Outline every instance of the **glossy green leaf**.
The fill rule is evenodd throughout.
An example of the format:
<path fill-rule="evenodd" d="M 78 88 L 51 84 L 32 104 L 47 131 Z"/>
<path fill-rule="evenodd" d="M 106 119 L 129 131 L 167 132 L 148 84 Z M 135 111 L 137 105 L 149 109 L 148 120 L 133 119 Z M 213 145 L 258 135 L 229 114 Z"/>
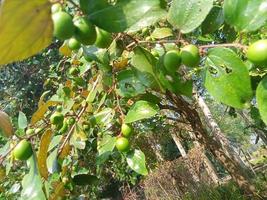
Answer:
<path fill-rule="evenodd" d="M 145 88 L 143 84 L 141 82 L 136 76 L 132 70 L 125 70 L 120 72 L 119 72 L 117 76 L 118 84 L 118 92 L 120 96 L 127 97 L 132 97 L 136 96 L 145 92 Z"/>
<path fill-rule="evenodd" d="M 139 150 L 135 150 L 127 154 L 127 162 L 130 168 L 136 172 L 142 175 L 147 175 L 148 173 L 148 169 L 147 171 L 146 165 L 145 156 L 143 152 Z"/>
<path fill-rule="evenodd" d="M 6 64 L 11 62 L 18 61 L 22 60 L 31 56 L 37 53 L 46 47 L 51 43 L 52 37 L 52 31 L 53 27 L 51 17 L 51 10 L 50 12 L 51 5 L 49 1 L 45 0 L 3 0 L 0 5 L 0 36 L 1 40 L 0 45 L 0 65 Z"/>
<path fill-rule="evenodd" d="M 242 109 L 247 107 L 252 97 L 252 93 L 251 82 L 248 70 L 246 66 L 238 56 L 235 52 L 227 48 L 215 48 L 208 51 L 208 56 L 206 62 L 207 69 L 205 75 L 205 86 L 210 94 L 217 100 L 229 106 Z"/>
<path fill-rule="evenodd" d="M 222 25 L 224 21 L 223 10 L 221 7 L 215 6 L 211 9 L 211 11 L 210 12 L 206 18 L 203 22 L 201 26 L 201 29 L 203 34 L 212 33 L 218 29 L 219 29 L 221 25 Z"/>
<path fill-rule="evenodd" d="M 265 77 L 259 84 L 256 91 L 256 97 L 259 110 L 261 117 L 265 124 L 267 124 L 267 77 Z"/>
<path fill-rule="evenodd" d="M 104 133 L 103 133 L 104 135 L 102 139 L 98 141 L 98 152 L 99 156 L 103 154 L 108 152 L 112 152 L 115 146 L 116 141 L 116 137 L 111 136 L 110 134 Z"/>
<path fill-rule="evenodd" d="M 148 87 L 156 88 L 160 88 L 161 86 L 159 81 L 155 73 L 155 68 L 157 61 L 156 59 L 150 52 L 143 48 L 139 47 L 138 47 L 134 49 L 134 54 L 132 58 L 131 63 L 137 71 L 137 76 L 143 84 L 144 84 Z"/>
<path fill-rule="evenodd" d="M 20 200 L 26 200 L 24 199 L 31 200 L 46 200 L 45 194 L 44 193 L 42 189 L 43 186 L 41 178 L 38 172 L 37 161 L 34 155 L 28 160 L 28 164 L 30 168 L 30 169 L 29 173 L 25 175 L 22 181 L 22 188 Z"/>
<path fill-rule="evenodd" d="M 168 20 L 172 25 L 178 29 L 183 33 L 187 33 L 191 32 L 199 26 L 200 26 L 210 11 L 213 5 L 213 0 L 173 0 L 170 8 L 168 16 Z"/>
<path fill-rule="evenodd" d="M 173 36 L 172 29 L 168 28 L 157 28 L 152 32 L 151 37 L 157 39 L 162 39 L 168 37 Z"/>
<path fill-rule="evenodd" d="M 27 123 L 28 124 L 26 115 L 22 112 L 19 112 L 18 121 L 18 125 L 19 129 L 24 129 L 27 127 Z"/>
<path fill-rule="evenodd" d="M 125 123 L 131 123 L 140 120 L 150 118 L 157 114 L 159 110 L 159 108 L 157 105 L 147 101 L 144 101 L 140 100 L 142 101 L 137 101 L 130 109 L 127 114 L 125 118 Z"/>
<path fill-rule="evenodd" d="M 161 7 L 161 0 L 120 0 L 114 5 L 112 5 L 105 0 L 89 0 L 89 10 L 88 14 L 91 21 L 99 27 L 110 32 L 121 32 L 126 30 L 130 32 L 134 32 L 151 25 L 161 19 L 166 15 L 166 11 Z"/>
<path fill-rule="evenodd" d="M 235 27 L 237 31 L 247 32 L 254 31 L 265 25 L 267 18 L 267 4 L 266 0 L 225 0 L 224 3 L 223 10 L 224 8 L 224 13 L 225 21 L 229 24 Z"/>

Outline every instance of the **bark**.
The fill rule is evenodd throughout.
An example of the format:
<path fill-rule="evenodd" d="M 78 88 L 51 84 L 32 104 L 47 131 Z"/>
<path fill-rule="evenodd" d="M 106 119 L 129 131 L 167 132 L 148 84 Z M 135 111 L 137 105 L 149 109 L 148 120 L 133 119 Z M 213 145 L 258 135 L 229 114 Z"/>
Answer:
<path fill-rule="evenodd" d="M 179 138 L 176 134 L 172 133 L 171 135 L 173 140 L 174 140 L 175 143 L 178 149 L 181 154 L 181 155 L 183 158 L 187 158 L 187 155 L 185 150 L 182 145 L 182 143 L 181 143 Z"/>
<path fill-rule="evenodd" d="M 234 162 L 238 163 L 241 169 L 242 170 L 243 170 L 245 174 L 252 177 L 253 175 L 252 171 L 251 170 L 248 166 L 246 166 L 244 162 L 240 157 L 238 154 L 232 147 L 225 135 L 222 131 L 217 123 L 214 119 L 209 108 L 202 97 L 196 94 L 197 95 L 194 95 L 195 98 L 199 107 L 204 115 L 206 123 L 211 130 L 212 133 L 215 139 L 219 142 L 220 142 L 221 146 L 228 157 L 230 157 Z"/>
<path fill-rule="evenodd" d="M 246 193 L 250 195 L 254 195 L 256 193 L 256 189 L 247 176 L 244 171 L 240 170 L 240 165 L 232 159 L 227 155 L 219 142 L 214 138 L 209 136 L 203 126 L 201 120 L 197 111 L 193 108 L 191 108 L 191 105 L 181 97 L 172 94 L 168 92 L 167 95 L 176 107 L 177 111 L 189 122 L 191 127 L 194 132 L 196 138 L 205 148 L 211 152 L 214 156 L 225 168 L 236 182 L 244 191 Z"/>

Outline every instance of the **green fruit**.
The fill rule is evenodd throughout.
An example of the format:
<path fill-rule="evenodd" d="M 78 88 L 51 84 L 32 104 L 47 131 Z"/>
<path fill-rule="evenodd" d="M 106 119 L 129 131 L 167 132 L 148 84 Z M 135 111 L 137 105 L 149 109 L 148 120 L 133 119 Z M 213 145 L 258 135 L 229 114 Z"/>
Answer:
<path fill-rule="evenodd" d="M 112 39 L 112 34 L 106 31 L 99 28 L 96 28 L 97 37 L 96 38 L 95 45 L 100 48 L 105 48 L 109 47 L 112 42 L 113 38 Z"/>
<path fill-rule="evenodd" d="M 80 72 L 79 68 L 75 67 L 71 67 L 69 71 L 69 74 L 73 76 L 77 76 Z"/>
<path fill-rule="evenodd" d="M 63 108 L 61 105 L 58 105 L 56 108 L 57 113 L 58 112 L 62 112 Z"/>
<path fill-rule="evenodd" d="M 72 118 L 69 118 L 67 122 L 69 126 L 72 126 L 75 122 L 75 118 L 71 117 Z"/>
<path fill-rule="evenodd" d="M 190 67 L 194 67 L 198 65 L 200 61 L 200 56 L 198 47 L 194 45 L 188 45 L 184 47 L 183 47 L 181 51 L 181 55 L 182 63 L 187 66 Z"/>
<path fill-rule="evenodd" d="M 26 134 L 26 135 L 30 135 L 34 134 L 35 130 L 30 128 L 31 129 L 27 129 Z"/>
<path fill-rule="evenodd" d="M 95 43 L 96 39 L 96 31 L 95 26 L 84 17 L 79 17 L 74 23 L 75 27 L 75 31 L 74 36 L 77 40 L 78 41 L 82 44 L 87 45 L 91 45 Z"/>
<path fill-rule="evenodd" d="M 60 11 L 62 11 L 62 7 L 60 3 L 55 3 L 57 4 L 53 4 L 51 7 L 51 13 L 54 14 Z"/>
<path fill-rule="evenodd" d="M 28 141 L 24 139 L 25 140 L 20 141 L 13 151 L 13 155 L 14 155 L 16 159 L 21 160 L 25 160 L 29 159 L 32 155 L 33 153 L 31 145 Z"/>
<path fill-rule="evenodd" d="M 58 12 L 52 15 L 52 18 L 54 26 L 54 33 L 53 31 L 54 36 L 62 40 L 65 40 L 70 38 L 73 36 L 75 28 L 73 24 L 71 15 L 68 14 L 68 13 L 61 11 Z"/>
<path fill-rule="evenodd" d="M 257 65 L 266 65 L 267 63 L 267 40 L 260 40 L 252 44 L 248 47 L 247 54 L 247 58 L 252 62 Z"/>
<path fill-rule="evenodd" d="M 78 50 L 81 46 L 80 42 L 75 39 L 76 38 L 71 38 L 68 42 L 68 47 L 72 50 Z"/>
<path fill-rule="evenodd" d="M 128 139 L 124 137 L 119 137 L 118 139 L 117 137 L 116 143 L 116 147 L 119 151 L 123 152 L 127 152 L 129 150 L 130 146 Z"/>
<path fill-rule="evenodd" d="M 51 124 L 55 125 L 59 125 L 59 126 L 63 125 L 64 115 L 63 114 L 59 112 L 56 112 L 52 114 L 50 118 L 50 120 Z"/>
<path fill-rule="evenodd" d="M 122 134 L 124 137 L 129 138 L 132 134 L 133 131 L 131 126 L 127 124 L 122 124 L 121 129 Z"/>
<path fill-rule="evenodd" d="M 167 52 L 164 56 L 163 62 L 165 67 L 167 71 L 173 74 L 174 73 L 175 73 L 181 64 L 181 59 L 180 52 L 177 50 L 171 50 Z"/>

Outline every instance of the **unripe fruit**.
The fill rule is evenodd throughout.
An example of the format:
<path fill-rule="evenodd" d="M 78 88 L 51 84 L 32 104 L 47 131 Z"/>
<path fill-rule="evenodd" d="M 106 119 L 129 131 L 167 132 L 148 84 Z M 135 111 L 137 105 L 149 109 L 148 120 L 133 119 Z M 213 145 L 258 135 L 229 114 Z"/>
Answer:
<path fill-rule="evenodd" d="M 99 28 L 96 28 L 97 37 L 96 38 L 95 45 L 100 48 L 105 48 L 109 47 L 113 39 L 112 38 L 112 34 L 106 31 Z"/>
<path fill-rule="evenodd" d="M 75 67 L 71 67 L 69 71 L 69 74 L 73 76 L 77 76 L 80 72 L 79 68 Z"/>
<path fill-rule="evenodd" d="M 62 112 L 63 108 L 61 105 L 58 105 L 56 108 L 57 113 L 58 112 Z"/>
<path fill-rule="evenodd" d="M 63 124 L 64 116 L 63 114 L 59 112 L 56 112 L 52 114 L 50 118 L 50 120 L 51 124 L 55 125 L 59 125 Z"/>
<path fill-rule="evenodd" d="M 60 3 L 55 3 L 57 4 L 53 4 L 51 7 L 51 13 L 54 14 L 57 12 L 61 11 L 62 9 L 62 7 Z"/>
<path fill-rule="evenodd" d="M 35 133 L 35 130 L 30 128 L 31 129 L 27 129 L 26 131 L 26 135 L 31 135 Z"/>
<path fill-rule="evenodd" d="M 257 65 L 266 65 L 267 63 L 267 40 L 260 40 L 252 44 L 248 47 L 247 54 L 247 58 L 252 62 Z"/>
<path fill-rule="evenodd" d="M 187 66 L 190 67 L 194 67 L 198 65 L 200 61 L 200 56 L 198 47 L 194 45 L 188 45 L 184 47 L 183 47 L 181 51 L 181 55 L 182 63 Z"/>
<path fill-rule="evenodd" d="M 78 42 L 79 41 L 81 44 L 88 45 L 93 45 L 96 40 L 96 31 L 95 27 L 89 20 L 84 17 L 79 17 L 74 23 L 75 27 L 75 31 L 74 36 Z"/>
<path fill-rule="evenodd" d="M 132 131 L 133 131 L 131 126 L 127 124 L 122 124 L 121 128 L 121 132 L 124 137 L 128 138 L 132 135 Z"/>
<path fill-rule="evenodd" d="M 171 50 L 167 52 L 164 56 L 164 61 L 163 59 L 164 65 L 167 71 L 173 74 L 174 73 L 175 73 L 181 64 L 181 59 L 180 52 L 177 50 Z"/>
<path fill-rule="evenodd" d="M 119 150 L 117 151 L 126 152 L 129 150 L 130 146 L 128 139 L 124 137 L 119 137 L 118 139 L 117 137 L 116 144 L 116 148 Z"/>
<path fill-rule="evenodd" d="M 70 118 L 69 118 L 67 122 L 69 126 L 71 126 L 75 123 L 75 119 L 72 117 Z"/>
<path fill-rule="evenodd" d="M 52 18 L 54 26 L 54 33 L 53 31 L 54 36 L 62 40 L 65 40 L 70 38 L 73 36 L 75 27 L 74 26 L 71 15 L 68 14 L 68 13 L 61 11 L 58 12 L 52 15 Z"/>
<path fill-rule="evenodd" d="M 25 160 L 29 159 L 32 155 L 33 153 L 31 145 L 28 141 L 24 139 L 25 140 L 20 141 L 13 151 L 13 153 L 16 159 L 21 160 Z"/>
<path fill-rule="evenodd" d="M 81 46 L 80 42 L 75 39 L 76 38 L 71 38 L 68 42 L 68 47 L 72 50 L 78 50 Z"/>

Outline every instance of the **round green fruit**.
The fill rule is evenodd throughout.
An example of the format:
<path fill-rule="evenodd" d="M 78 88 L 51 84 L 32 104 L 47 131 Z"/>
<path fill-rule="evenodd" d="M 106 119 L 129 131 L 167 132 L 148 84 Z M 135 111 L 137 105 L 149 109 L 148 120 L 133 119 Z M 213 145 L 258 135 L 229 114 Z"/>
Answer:
<path fill-rule="evenodd" d="M 59 104 L 56 108 L 57 113 L 58 112 L 62 112 L 63 111 L 63 107 L 60 105 Z"/>
<path fill-rule="evenodd" d="M 70 38 L 73 36 L 75 28 L 73 23 L 72 21 L 72 17 L 68 13 L 61 11 L 59 11 L 52 15 L 52 18 L 54 26 L 54 33 L 53 31 L 54 36 L 58 38 L 58 39 L 65 40 Z"/>
<path fill-rule="evenodd" d="M 109 47 L 112 42 L 113 38 L 112 39 L 112 34 L 106 31 L 99 28 L 96 28 L 97 37 L 96 38 L 95 45 L 100 48 L 105 48 Z"/>
<path fill-rule="evenodd" d="M 53 4 L 51 7 L 51 12 L 52 14 L 56 13 L 60 11 L 62 11 L 62 7 L 60 3 L 55 3 L 57 4 Z"/>
<path fill-rule="evenodd" d="M 79 41 L 82 44 L 87 45 L 91 45 L 95 43 L 96 39 L 96 31 L 95 27 L 89 20 L 84 17 L 80 17 L 76 19 L 74 23 L 75 27 L 75 31 L 74 36 L 78 42 Z"/>
<path fill-rule="evenodd" d="M 80 49 L 81 46 L 80 42 L 75 39 L 76 38 L 71 38 L 68 42 L 68 47 L 72 50 L 76 50 Z"/>
<path fill-rule="evenodd" d="M 180 52 L 177 50 L 172 50 L 168 51 L 164 56 L 164 60 L 163 58 L 164 65 L 167 71 L 171 73 L 175 73 L 181 64 L 181 59 Z"/>
<path fill-rule="evenodd" d="M 71 67 L 69 71 L 69 74 L 73 76 L 77 76 L 80 72 L 80 70 L 76 67 Z"/>
<path fill-rule="evenodd" d="M 116 148 L 119 150 L 117 151 L 126 152 L 129 150 L 130 146 L 128 139 L 124 137 L 119 137 L 118 139 L 117 137 L 116 144 Z"/>
<path fill-rule="evenodd" d="M 25 140 L 20 141 L 13 151 L 13 155 L 14 155 L 16 159 L 21 160 L 25 160 L 29 159 L 32 155 L 33 153 L 31 145 L 28 141 L 24 139 Z"/>
<path fill-rule="evenodd" d="M 253 63 L 257 65 L 266 65 L 267 63 L 267 40 L 260 40 L 252 44 L 248 47 L 247 54 L 247 58 Z"/>
<path fill-rule="evenodd" d="M 121 128 L 121 132 L 124 137 L 129 138 L 132 134 L 133 131 L 131 126 L 127 124 L 122 124 Z"/>
<path fill-rule="evenodd" d="M 181 55 L 182 63 L 187 66 L 190 67 L 194 67 L 198 65 L 200 61 L 200 55 L 198 47 L 194 45 L 186 45 L 188 46 L 184 46 L 181 51 Z"/>
<path fill-rule="evenodd" d="M 67 122 L 69 126 L 72 126 L 75 122 L 75 118 L 71 117 L 72 118 L 69 118 Z"/>
<path fill-rule="evenodd" d="M 63 124 L 64 116 L 63 114 L 59 112 L 56 112 L 52 114 L 50 118 L 50 120 L 51 124 L 55 125 L 59 125 Z"/>

